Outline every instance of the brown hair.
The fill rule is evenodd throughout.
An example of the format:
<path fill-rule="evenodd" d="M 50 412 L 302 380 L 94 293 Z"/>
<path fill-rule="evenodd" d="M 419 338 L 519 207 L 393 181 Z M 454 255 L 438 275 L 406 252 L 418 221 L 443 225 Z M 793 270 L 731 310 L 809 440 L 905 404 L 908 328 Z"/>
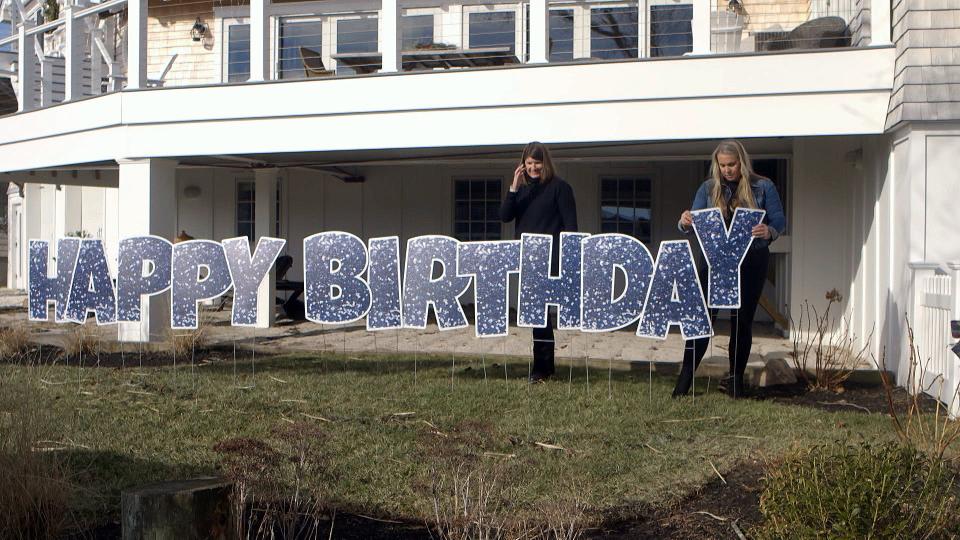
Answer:
<path fill-rule="evenodd" d="M 741 177 L 736 190 L 730 202 L 730 208 L 735 209 L 740 207 L 751 208 L 756 208 L 756 204 L 751 187 L 751 182 L 756 176 L 752 168 L 750 157 L 743 145 L 738 140 L 728 140 L 720 142 L 712 154 L 710 173 L 712 179 L 711 188 L 711 198 L 715 207 L 719 207 L 725 218 L 729 217 L 727 205 L 723 199 L 721 185 L 721 173 L 718 158 L 719 154 L 735 155 L 739 161 Z"/>
<path fill-rule="evenodd" d="M 526 159 L 529 157 L 543 164 L 540 180 L 543 184 L 552 180 L 554 176 L 555 170 L 551 155 L 547 147 L 542 143 L 535 141 L 529 143 L 524 147 L 521 158 L 521 163 L 525 163 Z M 526 182 L 526 177 L 524 174 L 524 182 Z"/>

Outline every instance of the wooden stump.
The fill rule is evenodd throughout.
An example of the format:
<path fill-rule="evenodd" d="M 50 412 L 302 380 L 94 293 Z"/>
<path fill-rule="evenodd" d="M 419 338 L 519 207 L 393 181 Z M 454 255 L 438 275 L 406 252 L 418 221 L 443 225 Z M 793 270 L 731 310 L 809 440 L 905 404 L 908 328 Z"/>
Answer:
<path fill-rule="evenodd" d="M 178 540 L 207 539 L 230 539 L 230 500 L 231 484 L 221 478 L 206 477 L 182 481 L 165 482 L 141 487 L 123 492 L 121 499 L 122 540 L 147 540 L 174 539 Z"/>

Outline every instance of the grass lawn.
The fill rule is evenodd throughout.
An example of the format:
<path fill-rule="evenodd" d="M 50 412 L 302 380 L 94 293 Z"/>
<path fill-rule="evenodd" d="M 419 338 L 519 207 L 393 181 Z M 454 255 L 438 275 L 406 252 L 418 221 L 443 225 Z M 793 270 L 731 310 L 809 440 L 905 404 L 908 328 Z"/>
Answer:
<path fill-rule="evenodd" d="M 541 385 L 526 385 L 527 362 L 518 358 L 504 366 L 503 359 L 457 358 L 454 369 L 450 358 L 421 358 L 397 357 L 356 358 L 335 355 L 258 357 L 254 370 L 247 352 L 235 363 L 228 353 L 203 366 L 180 362 L 176 366 L 128 369 L 0 364 L 0 406 L 6 414 L 30 414 L 44 419 L 41 446 L 53 447 L 68 455 L 79 490 L 76 505 L 94 522 L 118 519 L 120 490 L 147 483 L 217 472 L 219 455 L 211 449 L 217 442 L 237 436 L 274 441 L 273 428 L 297 422 L 315 423 L 325 434 L 321 493 L 330 505 L 366 515 L 421 522 L 431 512 L 430 479 L 450 472 L 463 462 L 481 470 L 500 471 L 500 484 L 507 490 L 512 514 L 537 519 L 538 505 L 548 501 L 578 499 L 593 519 L 629 513 L 631 508 L 673 503 L 706 482 L 749 458 L 773 459 L 790 448 L 834 441 L 891 440 L 894 434 L 887 416 L 842 410 L 833 412 L 752 400 L 733 401 L 713 388 L 704 395 L 707 379 L 698 379 L 696 399 L 671 400 L 672 379 L 635 372 L 575 369 L 559 366 L 557 380 Z"/>

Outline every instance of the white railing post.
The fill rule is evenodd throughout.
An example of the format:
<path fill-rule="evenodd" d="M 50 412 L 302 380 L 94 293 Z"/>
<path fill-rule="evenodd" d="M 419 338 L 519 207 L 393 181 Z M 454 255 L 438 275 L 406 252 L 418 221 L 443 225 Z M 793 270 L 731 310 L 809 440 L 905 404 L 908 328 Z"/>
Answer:
<path fill-rule="evenodd" d="M 82 34 L 73 15 L 74 9 L 72 2 L 67 2 L 63 13 L 65 28 L 65 44 L 64 48 L 65 70 L 65 93 L 64 100 L 69 102 L 82 96 L 82 74 L 83 56 L 81 48 L 81 40 Z"/>
<path fill-rule="evenodd" d="M 381 15 L 380 50 L 382 57 L 382 66 L 379 72 L 398 72 L 402 70 L 401 47 L 400 11 L 399 0 L 381 0 Z"/>
<path fill-rule="evenodd" d="M 530 0 L 530 40 L 529 63 L 547 63 L 549 60 L 549 12 L 547 0 Z"/>
<path fill-rule="evenodd" d="M 248 80 L 252 82 L 269 80 L 269 34 L 269 18 L 267 11 L 269 0 L 250 0 L 250 75 Z"/>
<path fill-rule="evenodd" d="M 921 350 L 907 350 L 903 357 L 908 363 L 904 364 L 902 360 L 897 372 L 907 374 L 911 368 L 910 363 L 915 361 L 921 364 L 914 366 L 913 378 L 907 390 L 913 393 L 920 392 L 923 388 L 922 371 L 927 368 L 921 347 L 926 347 L 928 340 L 927 336 L 929 323 L 924 304 L 926 297 L 926 283 L 928 278 L 935 276 L 939 264 L 921 261 L 908 263 L 912 271 L 911 294 L 912 298 L 909 318 L 909 322 L 914 334 L 914 346 Z"/>
<path fill-rule="evenodd" d="M 147 20 L 148 4 L 147 0 L 127 0 L 128 16 L 128 31 L 127 83 L 126 88 L 131 89 L 145 88 L 147 84 Z"/>
<path fill-rule="evenodd" d="M 692 54 L 708 54 L 712 51 L 710 50 L 711 36 L 711 0 L 694 0 L 693 5 L 692 34 Z"/>
<path fill-rule="evenodd" d="M 875 46 L 891 45 L 891 37 L 892 32 L 891 23 L 891 0 L 870 0 L 870 45 Z"/>
<path fill-rule="evenodd" d="M 637 5 L 638 39 L 638 59 L 642 59 L 649 56 L 647 21 L 648 6 L 646 0 L 638 0 Z"/>
<path fill-rule="evenodd" d="M 34 109 L 34 95 L 35 91 L 34 84 L 34 63 L 35 53 L 33 45 L 34 36 L 28 36 L 26 33 L 28 26 L 31 26 L 27 20 L 23 20 L 19 29 L 18 40 L 18 91 L 19 101 L 18 112 L 25 112 Z"/>

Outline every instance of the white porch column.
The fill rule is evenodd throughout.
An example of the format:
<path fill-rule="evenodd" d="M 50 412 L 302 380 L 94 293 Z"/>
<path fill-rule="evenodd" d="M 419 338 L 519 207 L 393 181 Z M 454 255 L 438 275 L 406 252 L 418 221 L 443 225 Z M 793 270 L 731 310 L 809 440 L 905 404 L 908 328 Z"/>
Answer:
<path fill-rule="evenodd" d="M 647 2 L 643 0 L 638 0 L 637 5 L 638 41 L 638 59 L 645 59 L 649 54 L 648 48 L 647 25 L 647 15 L 648 9 Z"/>
<path fill-rule="evenodd" d="M 891 0 L 871 0 L 870 3 L 870 37 L 872 46 L 890 45 L 892 43 L 891 38 L 892 29 L 891 24 Z"/>
<path fill-rule="evenodd" d="M 255 249 L 258 239 L 264 236 L 277 237 L 276 233 L 277 179 L 278 171 L 274 169 L 257 169 L 255 173 L 255 195 L 254 234 L 251 252 Z M 274 265 L 258 289 L 258 299 L 257 328 L 268 328 L 272 326 L 275 320 L 276 274 Z"/>
<path fill-rule="evenodd" d="M 71 101 L 82 96 L 82 69 L 83 56 L 81 47 L 82 41 L 81 27 L 77 25 L 73 15 L 74 9 L 72 2 L 67 2 L 63 15 L 65 27 L 65 42 L 64 46 L 65 68 L 65 101 Z"/>
<path fill-rule="evenodd" d="M 18 93 L 19 99 L 18 108 L 18 112 L 24 112 L 34 109 L 34 95 L 35 91 L 34 70 L 35 63 L 34 36 L 29 36 L 25 33 L 29 26 L 33 26 L 30 22 L 25 20 L 19 29 L 18 42 Z"/>
<path fill-rule="evenodd" d="M 400 15 L 399 0 L 382 0 L 381 9 L 381 27 L 380 50 L 382 57 L 382 66 L 380 72 L 396 72 L 401 71 L 401 46 Z"/>
<path fill-rule="evenodd" d="M 128 33 L 127 82 L 126 89 L 137 89 L 146 87 L 147 83 L 147 26 L 148 4 L 147 0 L 127 0 L 128 14 Z"/>
<path fill-rule="evenodd" d="M 548 0 L 530 0 L 529 6 L 530 12 L 530 40 L 529 63 L 547 63 L 549 60 L 549 17 Z"/>
<path fill-rule="evenodd" d="M 21 288 L 17 278 L 20 274 L 22 268 L 20 263 L 23 254 L 20 248 L 22 244 L 23 210 L 23 197 L 19 187 L 14 182 L 10 182 L 6 191 L 7 197 L 7 229 L 8 233 L 7 270 L 7 288 L 12 289 Z"/>
<path fill-rule="evenodd" d="M 952 283 L 953 305 L 951 309 L 952 313 L 952 320 L 960 320 L 960 261 L 947 263 L 947 265 L 950 270 Z"/>
<path fill-rule="evenodd" d="M 118 239 L 149 234 L 173 240 L 176 234 L 177 205 L 176 196 L 176 161 L 165 159 L 118 159 L 119 169 L 118 222 Z M 132 342 L 146 342 L 165 339 L 170 323 L 169 292 L 143 299 L 141 323 L 118 323 L 118 340 Z"/>
<path fill-rule="evenodd" d="M 249 81 L 264 81 L 269 80 L 270 70 L 269 54 L 270 48 L 270 35 L 269 18 L 267 11 L 269 0 L 250 0 L 250 74 Z"/>
<path fill-rule="evenodd" d="M 709 54 L 711 43 L 711 4 L 710 0 L 694 0 L 693 5 L 692 34 L 692 54 Z"/>
<path fill-rule="evenodd" d="M 43 209 L 42 190 L 42 185 L 35 183 L 25 183 L 23 191 L 23 214 L 24 236 L 27 241 L 34 239 L 43 239 L 42 228 Z M 24 254 L 29 255 L 25 250 Z"/>

